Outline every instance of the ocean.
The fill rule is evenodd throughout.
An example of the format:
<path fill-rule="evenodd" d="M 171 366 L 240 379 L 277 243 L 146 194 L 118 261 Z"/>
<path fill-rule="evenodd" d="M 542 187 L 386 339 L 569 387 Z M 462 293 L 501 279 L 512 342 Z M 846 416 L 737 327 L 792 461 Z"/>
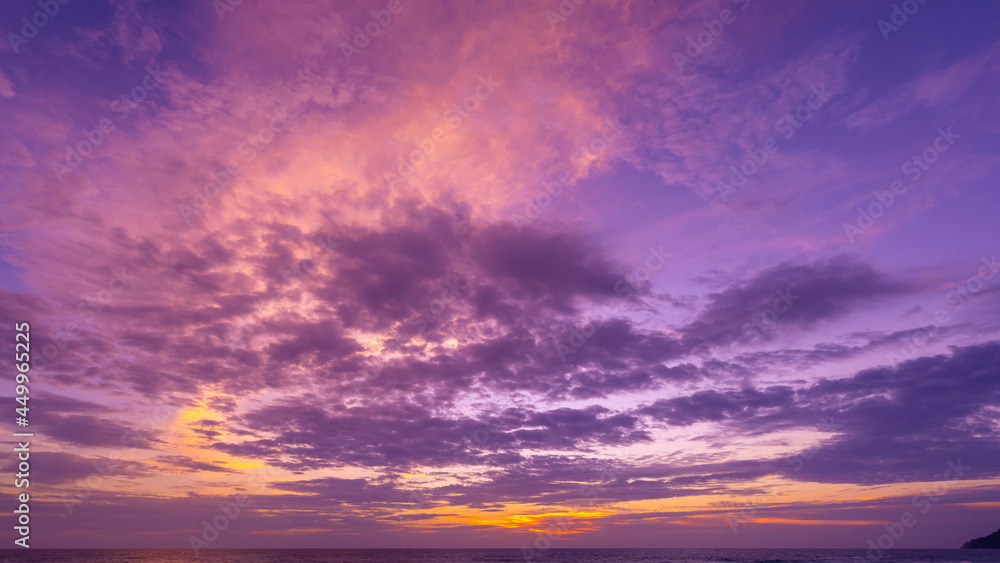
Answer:
<path fill-rule="evenodd" d="M 287 562 L 320 563 L 337 562 L 354 563 L 495 563 L 536 561 L 547 563 L 859 563 L 978 563 L 983 562 L 1000 563 L 1000 550 L 892 550 L 870 559 L 865 550 L 857 549 L 553 549 L 533 553 L 533 559 L 527 559 L 519 549 L 418 549 L 240 550 L 202 550 L 196 554 L 191 550 L 1 550 L 2 563 L 79 563 L 97 562 L 132 563 L 280 563 Z"/>

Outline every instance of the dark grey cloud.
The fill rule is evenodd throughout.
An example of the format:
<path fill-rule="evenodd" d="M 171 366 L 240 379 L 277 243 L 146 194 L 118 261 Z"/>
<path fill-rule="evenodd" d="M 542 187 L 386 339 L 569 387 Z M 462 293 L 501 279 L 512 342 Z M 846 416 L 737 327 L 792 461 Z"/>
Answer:
<path fill-rule="evenodd" d="M 689 396 L 658 400 L 651 405 L 640 408 L 635 412 L 672 425 L 685 426 L 698 422 L 743 421 L 759 416 L 762 411 L 769 409 L 787 409 L 795 405 L 795 394 L 791 387 L 777 386 L 761 390 L 753 389 L 744 389 L 737 391 L 718 391 L 712 390 L 702 391 Z"/>
<path fill-rule="evenodd" d="M 154 447 L 154 443 L 159 441 L 156 437 L 156 432 L 124 424 L 111 419 L 90 415 L 74 414 L 64 415 L 39 410 L 31 419 L 31 425 L 53 439 L 65 443 L 88 447 L 130 448 L 135 447 L 147 449 Z"/>
<path fill-rule="evenodd" d="M 36 490 L 49 491 L 51 487 L 66 484 L 73 484 L 83 488 L 81 495 L 88 489 L 92 490 L 103 485 L 105 481 L 111 479 L 139 477 L 154 474 L 155 469 L 146 463 L 130 459 L 126 455 L 118 458 L 102 456 L 87 457 L 67 452 L 39 451 L 32 451 L 30 455 L 31 468 L 29 478 L 31 484 L 28 488 L 29 494 Z M 10 474 L 17 473 L 15 457 L 11 458 L 3 462 L 3 469 Z"/>
<path fill-rule="evenodd" d="M 599 405 L 576 410 L 565 408 L 541 411 L 510 407 L 482 420 L 461 417 L 449 418 L 434 413 L 433 405 L 388 400 L 363 406 L 332 405 L 298 398 L 292 415 L 289 404 L 277 404 L 252 411 L 241 418 L 241 423 L 258 434 L 279 433 L 279 438 L 254 440 L 238 443 L 215 442 L 214 447 L 232 454 L 254 457 L 277 456 L 292 441 L 302 445 L 292 451 L 297 460 L 291 467 L 301 469 L 351 464 L 403 469 L 419 465 L 444 466 L 459 463 L 477 465 L 508 464 L 521 462 L 521 451 L 528 449 L 583 451 L 597 445 L 625 445 L 650 439 L 635 416 L 613 412 Z M 276 418 L 277 412 L 285 412 L 284 416 Z"/>
<path fill-rule="evenodd" d="M 230 468 L 213 463 L 195 460 L 187 456 L 179 455 L 162 455 L 156 457 L 155 461 L 161 464 L 161 469 L 165 469 L 169 472 L 190 473 L 203 472 L 201 471 L 224 473 L 237 473 L 237 471 Z"/>
<path fill-rule="evenodd" d="M 724 391 L 706 390 L 687 396 L 659 400 L 636 409 L 634 413 L 668 425 L 684 426 L 697 422 L 715 422 L 724 424 L 719 436 L 731 439 L 793 429 L 817 430 L 831 433 L 823 443 L 791 456 L 799 458 L 791 478 L 825 482 L 868 484 L 940 479 L 949 461 L 974 466 L 979 479 L 997 475 L 1000 461 L 1000 438 L 993 413 L 1000 403 L 1000 341 L 983 344 L 953 348 L 951 354 L 924 357 L 889 366 L 867 369 L 841 379 L 824 379 L 798 389 L 782 386 Z M 789 468 L 776 459 L 763 470 L 763 474 Z"/>
<path fill-rule="evenodd" d="M 808 452 L 817 462 L 804 465 L 801 478 L 832 482 L 873 483 L 940 479 L 949 463 L 959 461 L 972 467 L 969 478 L 996 477 L 1000 463 L 1000 439 L 995 422 L 995 410 L 1000 404 L 1000 341 L 952 349 L 952 354 L 925 357 L 903 362 L 894 368 L 882 367 L 865 370 L 848 379 L 819 381 L 802 394 L 808 404 L 835 414 L 843 429 L 834 439 Z"/>
<path fill-rule="evenodd" d="M 683 342 L 688 349 L 726 345 L 754 335 L 744 328 L 767 313 L 771 322 L 757 321 L 758 326 L 777 327 L 807 328 L 850 312 L 854 308 L 886 297 L 903 294 L 909 290 L 905 285 L 888 279 L 869 266 L 845 254 L 824 260 L 808 263 L 788 261 L 763 271 L 747 281 L 735 283 L 721 292 L 710 294 L 707 306 L 694 321 L 683 329 Z M 760 331 L 762 336 L 766 336 L 768 331 Z"/>

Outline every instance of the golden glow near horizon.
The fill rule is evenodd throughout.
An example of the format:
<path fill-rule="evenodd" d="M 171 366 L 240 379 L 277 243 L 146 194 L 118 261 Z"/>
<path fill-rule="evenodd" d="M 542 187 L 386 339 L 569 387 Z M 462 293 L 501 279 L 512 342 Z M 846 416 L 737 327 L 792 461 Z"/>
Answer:
<path fill-rule="evenodd" d="M 571 534 L 582 533 L 592 529 L 588 528 L 575 529 L 578 525 L 589 524 L 589 520 L 604 518 L 611 513 L 595 511 L 590 512 L 574 511 L 566 512 L 548 512 L 537 514 L 514 514 L 496 518 L 471 517 L 464 520 L 474 525 L 490 526 L 504 528 L 522 528 L 532 531 L 543 531 L 554 534 Z M 546 528 L 545 523 L 551 524 Z"/>
<path fill-rule="evenodd" d="M 994 479 L 884 484 L 867 486 L 796 481 L 776 474 L 741 483 L 739 489 L 760 491 L 754 495 L 729 494 L 713 489 L 712 493 L 627 501 L 613 501 L 600 498 L 582 499 L 577 504 L 540 506 L 505 502 L 502 510 L 487 510 L 438 502 L 430 506 L 411 506 L 400 502 L 376 513 L 375 517 L 416 532 L 429 532 L 459 525 L 547 534 L 553 536 L 586 534 L 601 529 L 602 523 L 616 516 L 636 516 L 638 520 L 689 526 L 726 526 L 727 519 L 738 518 L 742 524 L 774 524 L 800 526 L 876 526 L 880 521 L 822 516 L 816 512 L 835 505 L 853 508 L 897 503 L 906 506 L 914 496 L 948 487 L 949 493 L 998 486 L 1000 481 Z M 252 495 L 301 496 L 306 493 L 271 487 L 269 483 L 303 481 L 332 477 L 342 479 L 364 479 L 377 484 L 384 477 L 378 468 L 332 468 L 296 473 L 270 465 L 262 460 L 229 454 L 211 447 L 214 442 L 240 443 L 248 438 L 212 425 L 203 425 L 220 433 L 209 438 L 196 432 L 202 421 L 224 421 L 229 414 L 209 406 L 219 400 L 236 400 L 238 410 L 252 404 L 270 401 L 282 395 L 274 391 L 256 396 L 237 397 L 221 393 L 207 393 L 196 403 L 176 411 L 161 437 L 163 445 L 157 455 L 186 457 L 194 464 L 210 464 L 219 468 L 218 472 L 196 471 L 200 495 L 225 497 L 240 489 Z M 481 466 L 456 466 L 444 468 L 424 467 L 397 475 L 412 492 L 429 491 L 447 484 L 489 482 Z M 122 481 L 109 480 L 104 486 L 110 490 L 168 498 L 185 497 L 192 474 L 173 472 Z M 776 456 L 781 459 L 778 444 L 789 444 L 789 435 L 778 434 L 759 438 L 764 451 L 756 451 L 749 443 L 714 460 L 738 460 L 742 457 Z M 795 451 L 826 433 L 797 433 Z M 698 443 L 674 444 L 693 460 L 702 454 L 689 450 Z M 342 529 L 335 528 L 302 528 L 286 532 L 298 534 Z M 341 510 L 371 512 L 363 504 L 341 504 Z M 400 522 L 395 519 L 401 515 L 426 515 L 426 519 Z M 1000 503 L 970 503 L 977 508 L 997 508 Z M 525 455 L 542 455 L 546 453 L 525 451 Z"/>
<path fill-rule="evenodd" d="M 644 520 L 681 525 L 704 526 L 706 521 L 724 527 L 728 518 L 737 517 L 744 524 L 780 524 L 802 526 L 855 526 L 880 524 L 875 520 L 821 517 L 815 511 L 834 505 L 860 507 L 885 502 L 907 505 L 914 496 L 948 487 L 950 492 L 1000 486 L 1000 480 L 965 480 L 943 483 L 931 481 L 866 486 L 796 481 L 779 475 L 768 475 L 741 484 L 740 489 L 761 491 L 753 495 L 731 495 L 715 491 L 711 493 L 627 501 L 581 498 L 577 504 L 543 506 L 508 503 L 499 511 L 440 503 L 429 506 L 395 505 L 376 516 L 392 523 L 398 515 L 427 515 L 428 519 L 399 523 L 405 528 L 420 531 L 464 525 L 560 535 L 584 534 L 600 529 L 600 522 L 619 515 L 635 515 Z M 222 469 L 217 472 L 198 471 L 199 494 L 222 496 L 233 495 L 234 487 L 254 495 L 304 495 L 308 494 L 270 487 L 268 483 L 304 481 L 327 477 L 379 481 L 381 473 L 377 468 L 346 468 L 315 470 L 298 473 L 274 467 L 261 460 L 233 455 L 210 447 L 216 441 L 238 443 L 248 438 L 221 429 L 209 439 L 195 431 L 202 421 L 223 421 L 228 414 L 208 406 L 215 400 L 234 400 L 243 405 L 275 399 L 275 395 L 240 398 L 220 393 L 204 395 L 196 404 L 178 410 L 162 436 L 165 445 L 158 454 L 186 456 L 195 464 L 210 464 Z M 413 492 L 428 491 L 446 484 L 488 482 L 481 467 L 454 466 L 450 468 L 417 468 L 398 475 Z M 164 473 L 120 483 L 107 483 L 109 489 L 162 497 L 183 497 L 191 475 Z M 740 455 L 773 455 L 777 450 L 770 445 L 763 454 L 745 446 L 737 450 Z M 783 437 L 764 437 L 762 443 L 787 443 Z M 1000 503 L 972 503 L 979 508 L 996 508 Z M 365 510 L 363 505 L 344 504 L 346 510 Z M 736 451 L 724 457 L 737 461 Z M 310 527 L 294 533 L 309 533 Z"/>

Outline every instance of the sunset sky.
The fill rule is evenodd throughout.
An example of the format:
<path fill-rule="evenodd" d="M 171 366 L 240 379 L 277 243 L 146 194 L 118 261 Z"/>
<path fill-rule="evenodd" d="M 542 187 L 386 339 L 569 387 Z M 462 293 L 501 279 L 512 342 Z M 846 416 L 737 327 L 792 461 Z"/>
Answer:
<path fill-rule="evenodd" d="M 864 547 L 909 511 L 917 520 L 897 547 L 952 547 L 1000 528 L 1000 3 L 985 0 L 829 1 L 756 0 L 468 2 L 289 0 L 13 0 L 0 4 L 0 178 L 0 308 L 8 381 L 3 391 L 5 448 L 12 447 L 14 323 L 31 323 L 32 547 L 184 547 L 240 493 L 248 503 L 210 547 L 621 547 Z M 15 456 L 3 455 L 3 493 L 13 509 Z"/>

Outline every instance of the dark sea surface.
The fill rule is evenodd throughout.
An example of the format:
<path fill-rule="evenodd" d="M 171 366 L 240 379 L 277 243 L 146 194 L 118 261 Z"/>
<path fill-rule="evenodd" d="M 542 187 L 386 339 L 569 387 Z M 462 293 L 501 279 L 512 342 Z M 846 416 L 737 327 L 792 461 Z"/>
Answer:
<path fill-rule="evenodd" d="M 697 563 L 913 563 L 921 562 L 934 563 L 988 562 L 1000 563 L 1000 550 L 892 550 L 870 559 L 865 550 L 852 549 L 553 549 L 533 551 L 530 559 L 519 549 L 441 549 L 371 550 L 365 549 L 335 550 L 202 550 L 197 554 L 190 550 L 0 550 L 0 562 L 74 563 L 78 562 L 153 563 L 184 563 L 188 562 L 221 563 L 341 562 L 352 563 L 384 562 L 389 563 L 497 563 L 534 561 L 550 563 L 652 563 L 656 562 Z"/>

